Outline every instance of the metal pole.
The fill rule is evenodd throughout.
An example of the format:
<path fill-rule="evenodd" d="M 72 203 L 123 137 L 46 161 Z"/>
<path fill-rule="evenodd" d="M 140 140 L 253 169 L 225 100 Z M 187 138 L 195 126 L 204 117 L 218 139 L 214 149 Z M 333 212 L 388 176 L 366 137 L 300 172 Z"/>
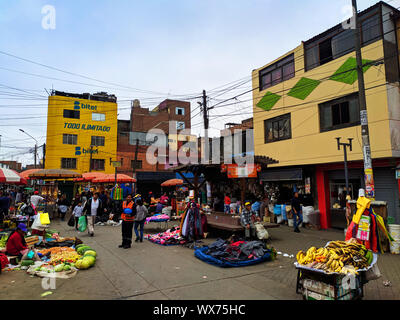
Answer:
<path fill-rule="evenodd" d="M 343 145 L 344 147 L 344 161 L 345 175 L 346 191 L 347 195 L 349 195 L 349 182 L 348 173 L 347 156 L 347 145 Z"/>
<path fill-rule="evenodd" d="M 352 0 L 353 12 L 353 16 L 355 27 L 355 46 L 357 65 L 359 96 L 360 118 L 361 119 L 363 155 L 364 161 L 364 173 L 366 193 L 366 198 L 374 199 L 375 197 L 373 174 L 370 144 L 367 112 L 366 103 L 365 89 L 362 58 L 361 47 L 360 25 L 358 20 L 357 7 L 357 0 Z"/>
<path fill-rule="evenodd" d="M 203 109 L 203 117 L 205 134 L 205 138 L 204 155 L 205 164 L 208 164 L 209 162 L 209 149 L 208 130 L 209 126 L 208 121 L 207 99 L 206 92 L 207 91 L 203 90 L 203 101 L 202 105 Z"/>
<path fill-rule="evenodd" d="M 36 170 L 37 167 L 37 144 L 35 144 L 34 155 L 34 164 Z"/>

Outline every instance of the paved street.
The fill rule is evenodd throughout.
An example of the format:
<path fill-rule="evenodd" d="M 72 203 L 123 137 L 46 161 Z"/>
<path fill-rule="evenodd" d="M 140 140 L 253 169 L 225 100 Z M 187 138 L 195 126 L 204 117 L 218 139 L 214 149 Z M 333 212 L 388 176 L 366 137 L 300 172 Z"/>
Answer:
<path fill-rule="evenodd" d="M 195 258 L 192 249 L 178 246 L 163 247 L 146 241 L 136 244 L 129 250 L 116 248 L 120 241 L 120 227 L 98 226 L 95 231 L 95 237 L 91 238 L 85 234 L 80 236 L 83 241 L 97 250 L 98 258 L 95 267 L 85 271 L 79 271 L 74 278 L 66 280 L 57 279 L 56 288 L 51 295 L 44 298 L 40 296 L 44 291 L 41 286 L 41 278 L 31 277 L 22 271 L 6 272 L 1 275 L 1 284 L 0 299 L 132 299 L 136 300 L 145 299 L 157 300 L 174 299 L 258 299 L 264 300 L 287 299 L 302 299 L 295 293 L 296 271 L 293 265 L 294 259 L 279 255 L 275 261 L 243 268 L 223 269 L 209 265 Z M 306 249 L 312 245 L 320 246 L 333 239 L 343 239 L 343 233 L 336 231 L 324 231 L 304 230 L 299 234 L 295 234 L 286 225 L 269 231 L 273 239 L 273 246 L 280 252 L 295 255 L 299 249 Z M 400 299 L 400 256 L 385 254 L 379 258 L 378 264 L 383 275 L 381 279 L 368 283 L 365 288 L 365 299 Z M 77 235 L 66 224 L 55 221 L 52 226 L 60 231 L 63 236 Z M 156 226 L 146 226 L 146 232 L 156 232 Z M 382 280 L 390 280 L 393 287 L 385 287 Z M 210 238 L 203 242 L 208 243 L 216 239 Z"/>

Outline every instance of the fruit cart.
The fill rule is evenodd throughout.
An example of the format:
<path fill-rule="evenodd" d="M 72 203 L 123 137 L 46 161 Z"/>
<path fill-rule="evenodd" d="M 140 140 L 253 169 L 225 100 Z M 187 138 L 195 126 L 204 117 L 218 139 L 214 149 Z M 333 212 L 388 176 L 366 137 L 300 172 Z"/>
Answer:
<path fill-rule="evenodd" d="M 369 265 L 363 264 L 363 268 L 358 268 L 357 270 L 350 265 L 351 259 L 343 265 L 333 263 L 331 260 L 346 261 L 342 256 L 338 257 L 331 249 L 328 255 L 332 260 L 317 258 L 327 253 L 330 243 L 323 248 L 317 249 L 313 247 L 308 250 L 306 257 L 301 250 L 297 255 L 298 262 L 294 263 L 297 271 L 296 294 L 302 294 L 304 300 L 361 300 L 364 295 L 364 286 L 368 281 L 367 273 L 377 262 L 377 254 L 373 254 L 369 261 Z M 334 264 L 333 268 L 320 267 L 324 264 Z M 341 252 L 343 247 L 337 247 L 337 252 Z"/>

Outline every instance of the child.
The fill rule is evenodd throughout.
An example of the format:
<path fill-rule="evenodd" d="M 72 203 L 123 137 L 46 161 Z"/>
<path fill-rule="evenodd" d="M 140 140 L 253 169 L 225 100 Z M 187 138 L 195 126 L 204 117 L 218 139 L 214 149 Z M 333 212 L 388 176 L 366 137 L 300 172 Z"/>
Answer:
<path fill-rule="evenodd" d="M 74 215 L 75 219 L 75 229 L 78 230 L 78 221 L 81 216 L 82 216 L 83 210 L 82 201 L 78 201 L 78 203 L 73 210 L 72 214 Z"/>

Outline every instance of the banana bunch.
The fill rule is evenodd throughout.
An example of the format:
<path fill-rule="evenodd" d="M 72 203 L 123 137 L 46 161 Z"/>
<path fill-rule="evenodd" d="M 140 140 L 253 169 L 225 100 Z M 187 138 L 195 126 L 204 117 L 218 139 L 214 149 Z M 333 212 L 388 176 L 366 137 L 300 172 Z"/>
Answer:
<path fill-rule="evenodd" d="M 316 247 L 309 248 L 307 252 L 299 251 L 296 256 L 296 258 L 299 264 L 304 265 L 311 268 L 323 270 L 328 273 L 339 273 L 348 274 L 346 273 L 358 274 L 357 270 L 367 268 L 370 264 L 372 260 L 372 252 L 367 250 L 364 245 L 355 243 L 350 243 L 342 241 L 331 241 L 326 247 L 317 249 Z"/>

